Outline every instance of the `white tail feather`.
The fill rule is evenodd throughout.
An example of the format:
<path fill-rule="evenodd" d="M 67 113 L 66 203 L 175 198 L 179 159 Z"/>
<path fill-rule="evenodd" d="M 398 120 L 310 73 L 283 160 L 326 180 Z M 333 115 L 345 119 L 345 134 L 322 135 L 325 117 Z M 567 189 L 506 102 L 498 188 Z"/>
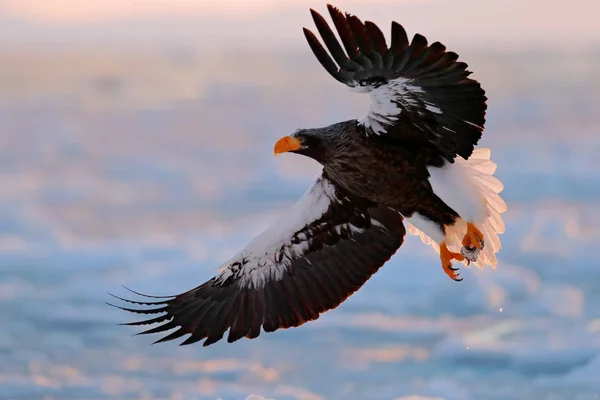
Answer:
<path fill-rule="evenodd" d="M 485 206 L 485 214 L 480 221 L 475 221 L 468 218 L 469 222 L 473 222 L 480 229 L 484 236 L 485 245 L 479 256 L 477 261 L 472 263 L 481 268 L 488 265 L 494 268 L 497 263 L 496 254 L 501 248 L 500 234 L 504 233 L 505 225 L 501 215 L 507 208 L 506 204 L 499 194 L 504 188 L 502 182 L 493 175 L 496 169 L 496 164 L 490 160 L 491 149 L 484 148 L 474 149 L 470 158 L 466 160 L 458 156 L 456 162 L 461 168 L 462 176 L 466 178 L 471 186 L 476 189 Z M 445 240 L 449 249 L 454 252 L 460 252 L 462 239 L 466 232 L 466 222 L 460 218 L 453 227 L 447 227 Z M 434 241 L 427 235 L 406 221 L 409 233 L 420 236 L 424 244 L 431 245 L 439 254 L 439 244 Z M 436 187 L 432 181 L 435 190 L 437 194 Z M 463 260 L 464 265 L 468 263 Z M 444 197 L 439 196 L 445 201 Z"/>

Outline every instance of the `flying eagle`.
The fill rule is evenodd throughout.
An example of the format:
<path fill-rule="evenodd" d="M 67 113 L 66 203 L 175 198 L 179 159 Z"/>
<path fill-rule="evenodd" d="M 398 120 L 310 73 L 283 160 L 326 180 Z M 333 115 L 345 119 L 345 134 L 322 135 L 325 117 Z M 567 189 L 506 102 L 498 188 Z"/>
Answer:
<path fill-rule="evenodd" d="M 281 328 L 297 327 L 336 307 L 356 291 L 391 258 L 404 241 L 406 219 L 409 232 L 419 236 L 439 253 L 442 269 L 454 281 L 462 280 L 452 261 L 495 267 L 497 253 L 501 246 L 498 235 L 505 231 L 501 215 L 507 208 L 499 194 L 504 186 L 493 174 L 497 166 L 490 160 L 490 149 L 475 149 L 484 128 L 487 97 L 479 83 L 468 77 L 467 65 L 438 41 L 429 45 L 425 37 L 416 33 L 410 42 L 403 27 L 394 21 L 391 25 L 391 42 L 389 48 L 381 31 L 376 25 L 328 5 L 328 10 L 340 41 L 322 15 L 311 9 L 312 17 L 325 48 L 310 30 L 304 28 L 305 37 L 316 58 L 330 75 L 356 92 L 369 94 L 370 108 L 364 117 L 313 129 L 301 129 L 275 142 L 274 155 L 289 152 L 309 157 L 323 165 L 322 172 L 301 199 L 278 222 L 256 238 L 244 249 L 224 264 L 216 276 L 199 286 L 182 294 L 139 301 L 116 298 L 148 308 L 118 308 L 156 317 L 124 325 L 162 324 L 143 332 L 148 334 L 177 329 L 156 342 L 162 342 L 190 335 L 182 344 L 191 344 L 205 339 L 204 346 L 218 342 L 229 329 L 227 342 L 259 337 L 260 331 L 271 332 Z"/>

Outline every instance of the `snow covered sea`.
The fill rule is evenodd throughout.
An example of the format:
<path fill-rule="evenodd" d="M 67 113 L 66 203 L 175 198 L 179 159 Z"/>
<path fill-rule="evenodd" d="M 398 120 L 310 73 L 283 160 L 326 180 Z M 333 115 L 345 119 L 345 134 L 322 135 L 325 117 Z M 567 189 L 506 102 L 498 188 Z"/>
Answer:
<path fill-rule="evenodd" d="M 305 190 L 319 169 L 313 161 L 290 155 L 273 158 L 273 141 L 299 127 L 319 126 L 363 115 L 369 98 L 351 93 L 328 76 L 307 50 L 295 53 L 217 54 L 181 49 L 160 51 L 75 50 L 58 52 L 3 50 L 0 54 L 0 329 L 0 400 L 175 399 L 296 399 L 577 400 L 600 399 L 600 266 L 597 259 L 600 235 L 600 53 L 508 52 L 488 53 L 473 49 L 460 52 L 490 96 L 488 121 L 482 145 L 491 147 L 509 208 L 504 215 L 507 228 L 497 270 L 462 269 L 463 282 L 451 282 L 442 272 L 435 252 L 412 235 L 389 263 L 339 308 L 298 329 L 284 330 L 231 344 L 178 347 L 176 342 L 151 346 L 156 337 L 131 335 L 137 330 L 117 325 L 137 318 L 107 306 L 108 292 L 127 295 L 121 284 L 148 294 L 167 295 L 182 292 L 210 278 L 221 263 L 288 209 Z"/>

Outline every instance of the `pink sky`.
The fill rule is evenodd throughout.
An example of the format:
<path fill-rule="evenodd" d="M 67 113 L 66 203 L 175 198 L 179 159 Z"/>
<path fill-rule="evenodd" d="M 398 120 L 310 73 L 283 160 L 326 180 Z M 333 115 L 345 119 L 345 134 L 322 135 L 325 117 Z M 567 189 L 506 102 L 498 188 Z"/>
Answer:
<path fill-rule="evenodd" d="M 243 46 L 304 45 L 300 31 L 301 26 L 313 26 L 308 11 L 309 6 L 325 13 L 325 1 L 304 0 L 53 0 L 0 0 L 0 20 L 4 27 L 0 40 L 4 43 L 78 42 L 87 40 L 156 41 L 210 45 L 237 42 Z M 340 0 L 331 2 L 344 10 L 374 21 L 387 31 L 391 19 L 398 21 L 412 34 L 417 31 L 429 37 L 431 41 L 439 40 L 450 45 L 456 42 L 480 45 L 487 42 L 503 46 L 529 46 L 540 43 L 546 46 L 581 47 L 600 44 L 600 31 L 597 20 L 600 10 L 600 2 L 592 0 Z"/>

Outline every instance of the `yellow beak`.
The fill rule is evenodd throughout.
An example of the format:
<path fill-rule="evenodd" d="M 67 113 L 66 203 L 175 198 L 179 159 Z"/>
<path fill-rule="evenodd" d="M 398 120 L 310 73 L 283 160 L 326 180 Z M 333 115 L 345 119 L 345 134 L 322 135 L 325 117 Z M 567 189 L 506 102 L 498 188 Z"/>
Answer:
<path fill-rule="evenodd" d="M 285 136 L 277 141 L 274 147 L 274 152 L 275 156 L 281 153 L 297 150 L 302 147 L 300 140 L 296 138 L 289 136 Z"/>

